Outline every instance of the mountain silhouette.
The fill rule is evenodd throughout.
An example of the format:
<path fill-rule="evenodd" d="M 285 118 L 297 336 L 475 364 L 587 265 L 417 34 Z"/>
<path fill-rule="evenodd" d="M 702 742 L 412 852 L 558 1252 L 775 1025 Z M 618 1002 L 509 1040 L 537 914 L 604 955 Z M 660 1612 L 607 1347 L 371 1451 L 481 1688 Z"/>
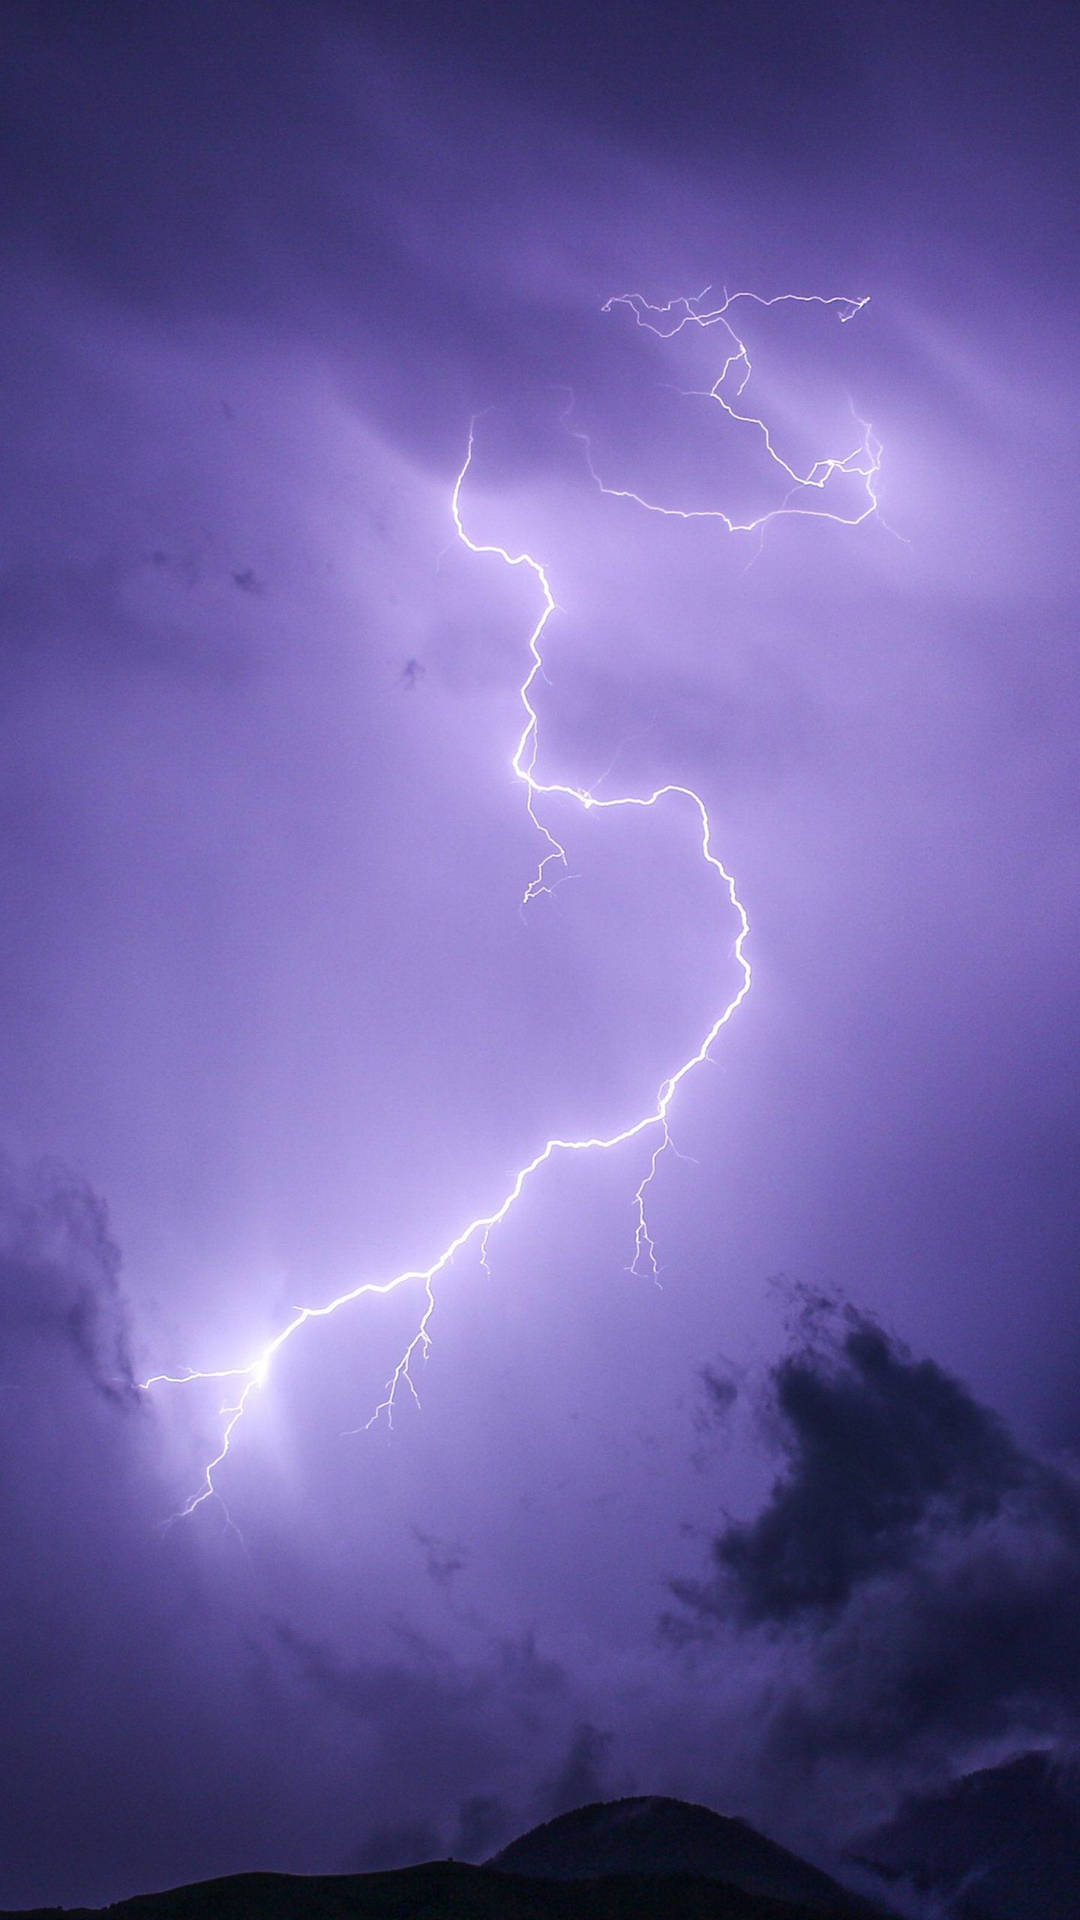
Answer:
<path fill-rule="evenodd" d="M 670 1798 L 641 1798 L 581 1807 L 525 1834 L 486 1864 L 476 1866 L 449 1860 L 382 1872 L 329 1877 L 253 1872 L 134 1897 L 99 1910 L 65 1909 L 62 1920 L 200 1920 L 658 1920 L 794 1920 L 890 1920 L 884 1908 L 854 1898 L 822 1872 L 737 1820 Z M 1 1920 L 60 1920 L 60 1908 L 5 1914 Z"/>
<path fill-rule="evenodd" d="M 672 1798 L 652 1796 L 589 1804 L 559 1816 L 521 1836 L 497 1853 L 487 1864 L 504 1872 L 557 1880 L 589 1878 L 612 1874 L 685 1875 L 721 1881 L 748 1894 L 800 1904 L 811 1912 L 860 1914 L 872 1910 L 838 1885 L 831 1877 L 764 1836 L 742 1819 L 722 1816 L 707 1808 Z"/>

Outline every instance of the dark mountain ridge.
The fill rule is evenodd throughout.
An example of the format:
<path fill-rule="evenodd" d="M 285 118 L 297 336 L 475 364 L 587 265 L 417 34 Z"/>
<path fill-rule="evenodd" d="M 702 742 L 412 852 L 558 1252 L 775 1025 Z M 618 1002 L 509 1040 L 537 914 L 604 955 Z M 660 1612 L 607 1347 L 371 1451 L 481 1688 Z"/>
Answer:
<path fill-rule="evenodd" d="M 824 1873 L 755 1830 L 743 1819 L 720 1815 L 705 1807 L 671 1798 L 652 1796 L 589 1804 L 559 1816 L 514 1840 L 487 1863 L 503 1871 L 556 1880 L 591 1878 L 613 1874 L 687 1875 L 723 1881 L 748 1893 L 801 1904 L 814 1911 L 864 1913 L 869 1910 Z"/>
<path fill-rule="evenodd" d="M 131 1898 L 102 1909 L 66 1909 L 69 1920 L 226 1920 L 658 1920 L 796 1920 L 881 1920 L 886 1910 L 851 1896 L 829 1877 L 744 1823 L 680 1801 L 653 1797 L 589 1805 L 551 1821 L 520 1837 L 484 1866 L 447 1861 L 380 1873 L 328 1876 L 249 1873 Z M 6 1920 L 52 1920 L 64 1910 L 53 1908 L 5 1915 Z"/>
<path fill-rule="evenodd" d="M 9 1920 L 99 1920 L 235 1920 L 659 1920 L 775 1920 L 825 1920 L 847 1920 L 851 1908 L 822 1909 L 751 1894 L 708 1878 L 679 1875 L 616 1875 L 584 1880 L 539 1880 L 449 1861 L 360 1876 L 304 1877 L 264 1873 L 245 1874 L 138 1897 L 98 1910 L 49 1908 L 4 1916 Z"/>

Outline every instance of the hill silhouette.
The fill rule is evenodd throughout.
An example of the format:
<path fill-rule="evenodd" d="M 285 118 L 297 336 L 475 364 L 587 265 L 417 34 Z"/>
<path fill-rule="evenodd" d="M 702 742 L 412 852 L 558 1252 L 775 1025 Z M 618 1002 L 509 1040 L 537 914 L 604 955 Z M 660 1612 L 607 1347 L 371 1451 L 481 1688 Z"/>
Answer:
<path fill-rule="evenodd" d="M 722 1881 L 749 1894 L 801 1904 L 811 1911 L 865 1913 L 868 1909 L 827 1875 L 757 1831 L 742 1819 L 722 1816 L 705 1807 L 671 1798 L 652 1796 L 589 1804 L 561 1815 L 523 1835 L 496 1854 L 488 1864 L 505 1872 L 557 1880 L 589 1878 L 607 1874 L 686 1875 Z"/>
<path fill-rule="evenodd" d="M 744 1823 L 674 1799 L 644 1798 L 586 1806 L 530 1831 L 486 1864 L 477 1866 L 448 1860 L 385 1872 L 331 1876 L 248 1873 L 130 1898 L 103 1909 L 39 1909 L 3 1916 L 8 1920 L 107 1920 L 658 1920 L 790 1920 L 882 1920 L 886 1910 L 855 1899 L 824 1874 Z"/>

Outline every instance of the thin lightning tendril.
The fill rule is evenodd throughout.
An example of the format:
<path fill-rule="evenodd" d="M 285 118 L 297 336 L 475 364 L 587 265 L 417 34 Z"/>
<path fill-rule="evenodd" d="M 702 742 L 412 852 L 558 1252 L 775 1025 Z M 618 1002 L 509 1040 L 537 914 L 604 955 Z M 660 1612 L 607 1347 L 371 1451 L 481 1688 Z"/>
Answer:
<path fill-rule="evenodd" d="M 739 972 L 739 983 L 692 1054 L 661 1083 L 652 1108 L 618 1132 L 575 1139 L 551 1138 L 518 1172 L 498 1205 L 470 1220 L 427 1267 L 408 1268 L 383 1281 L 364 1281 L 316 1307 L 300 1307 L 251 1361 L 229 1368 L 151 1374 L 141 1388 L 217 1381 L 242 1383 L 234 1400 L 219 1410 L 223 1425 L 218 1451 L 206 1466 L 201 1485 L 176 1516 L 187 1517 L 212 1497 L 223 1503 L 217 1481 L 252 1395 L 267 1382 L 274 1358 L 299 1331 L 371 1296 L 384 1296 L 416 1284 L 424 1302 L 416 1327 L 363 1431 L 392 1416 L 403 1391 L 420 1404 L 412 1367 L 429 1353 L 436 1282 L 463 1248 L 476 1241 L 481 1265 L 489 1273 L 489 1236 L 507 1217 L 532 1177 L 559 1154 L 609 1151 L 649 1134 L 656 1135 L 645 1173 L 634 1194 L 634 1252 L 629 1271 L 658 1281 L 659 1266 L 645 1199 L 664 1155 L 673 1148 L 668 1117 L 679 1086 L 702 1064 L 750 990 L 752 975 L 745 949 L 750 923 L 733 878 L 712 848 L 712 826 L 704 801 L 691 787 L 669 782 L 648 793 L 599 798 L 593 790 L 538 778 L 539 718 L 531 696 L 537 679 L 545 677 L 541 642 L 557 605 L 545 567 L 527 551 L 513 553 L 498 543 L 474 540 L 463 523 L 462 494 L 473 464 L 476 419 L 470 425 L 466 454 L 451 493 L 450 510 L 458 540 L 474 555 L 497 557 L 505 566 L 532 574 L 542 602 L 527 643 L 529 666 L 518 692 L 525 717 L 510 766 L 525 791 L 525 806 L 543 848 L 536 872 L 524 890 L 522 907 L 551 890 L 568 871 L 567 851 L 542 817 L 542 804 L 550 795 L 570 799 L 587 811 L 655 807 L 670 798 L 696 816 L 702 859 L 715 873 L 738 924 L 732 953 Z M 767 308 L 787 303 L 833 309 L 842 323 L 855 318 L 867 299 L 784 294 L 768 299 L 749 293 L 725 294 L 720 304 L 703 309 L 708 289 L 655 306 L 638 293 L 612 297 L 602 311 L 626 306 L 639 326 L 666 340 L 691 325 L 704 329 L 721 326 L 731 343 L 720 373 L 707 393 L 733 421 L 756 430 L 769 457 L 791 482 L 782 504 L 749 521 L 738 521 L 716 508 L 685 509 L 648 500 L 636 492 L 607 485 L 596 468 L 588 435 L 573 427 L 592 479 L 601 493 L 659 515 L 686 520 L 716 519 L 730 533 L 761 531 L 776 518 L 803 515 L 856 527 L 878 510 L 875 484 L 882 450 L 868 423 L 857 421 L 863 432 L 857 446 L 840 457 L 825 457 L 801 474 L 778 453 L 764 420 L 737 409 L 753 373 L 748 350 L 728 316 L 737 301 Z M 806 489 L 822 491 L 835 474 L 862 480 L 864 505 L 847 516 L 824 508 L 789 504 Z"/>
<path fill-rule="evenodd" d="M 710 388 L 695 396 L 715 401 L 733 422 L 758 430 L 770 460 L 787 475 L 792 485 L 780 506 L 748 521 L 737 521 L 718 508 L 681 509 L 648 500 L 634 491 L 605 485 L 596 470 L 586 436 L 579 434 L 592 477 L 605 494 L 634 503 L 658 515 L 690 521 L 716 519 L 731 533 L 762 531 L 778 517 L 815 517 L 855 527 L 879 510 L 874 485 L 879 470 L 882 449 L 869 424 L 852 415 L 862 431 L 859 442 L 843 456 L 817 459 L 805 474 L 792 467 L 777 451 L 766 423 L 755 415 L 739 412 L 734 402 L 741 399 L 753 373 L 748 348 L 727 317 L 735 302 L 745 301 L 765 309 L 788 304 L 834 309 L 842 324 L 852 320 L 868 304 L 869 296 L 859 297 L 784 294 L 767 298 L 749 292 L 725 293 L 719 305 L 701 312 L 701 304 L 712 290 L 707 286 L 699 295 L 675 299 L 661 306 L 650 305 L 641 294 L 614 295 L 601 309 L 606 313 L 625 305 L 634 315 L 636 324 L 660 338 L 669 339 L 691 324 L 703 330 L 720 325 L 732 344 L 720 372 Z M 815 507 L 788 504 L 803 487 L 821 491 L 836 474 L 856 477 L 863 482 L 865 506 L 856 515 L 844 516 Z M 733 400 L 725 391 L 732 375 Z"/>

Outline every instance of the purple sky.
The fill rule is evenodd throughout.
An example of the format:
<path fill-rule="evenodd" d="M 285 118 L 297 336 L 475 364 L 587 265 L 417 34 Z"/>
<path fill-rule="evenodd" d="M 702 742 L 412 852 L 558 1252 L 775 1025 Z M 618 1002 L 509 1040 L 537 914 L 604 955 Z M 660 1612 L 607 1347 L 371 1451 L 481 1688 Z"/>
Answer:
<path fill-rule="evenodd" d="M 4 1516 L 1 1905 L 93 1901 L 249 1866 L 321 1872 L 486 1850 L 557 1807 L 620 1790 L 684 1793 L 822 1854 L 916 1786 L 1032 1744 L 1074 1746 L 1080 1715 L 1075 1155 L 1075 145 L 1067 10 L 927 9 L 688 6 L 379 8 L 320 5 L 16 4 L 5 13 L 3 590 L 0 1295 Z M 415 1285 L 302 1329 L 251 1398 L 214 1500 L 172 1525 L 220 1442 L 220 1385 L 134 1390 L 148 1374 L 246 1364 L 302 1306 L 430 1262 L 556 1133 L 617 1132 L 644 1114 L 737 986 L 736 920 L 700 859 L 692 811 L 548 813 L 574 878 L 518 910 L 542 850 L 511 770 L 538 583 L 456 540 L 450 502 L 475 412 L 477 449 L 461 502 L 470 538 L 534 553 L 552 581 L 537 776 L 614 795 L 676 781 L 700 793 L 750 916 L 754 991 L 671 1108 L 673 1143 L 649 1195 L 662 1283 L 627 1272 L 650 1141 L 542 1168 L 480 1260 L 474 1243 L 442 1277 L 417 1407 L 363 1431 L 424 1304 Z M 716 329 L 658 341 L 604 301 L 634 289 L 656 303 L 714 287 L 871 298 L 847 326 L 827 309 L 742 310 L 758 402 L 788 459 L 848 450 L 852 406 L 881 440 L 880 519 L 774 521 L 763 538 L 659 518 L 597 492 L 575 427 L 609 485 L 747 517 L 783 500 L 758 446 L 703 399 L 727 352 Z"/>

